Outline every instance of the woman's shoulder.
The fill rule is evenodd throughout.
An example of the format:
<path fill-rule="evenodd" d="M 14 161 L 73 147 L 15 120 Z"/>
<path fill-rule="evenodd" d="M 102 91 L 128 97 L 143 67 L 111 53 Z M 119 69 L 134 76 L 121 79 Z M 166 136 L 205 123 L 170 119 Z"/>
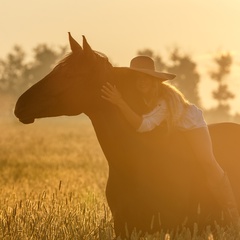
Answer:
<path fill-rule="evenodd" d="M 197 111 L 202 112 L 202 109 L 200 108 L 196 105 L 192 103 L 188 104 L 188 107 L 189 111 Z"/>

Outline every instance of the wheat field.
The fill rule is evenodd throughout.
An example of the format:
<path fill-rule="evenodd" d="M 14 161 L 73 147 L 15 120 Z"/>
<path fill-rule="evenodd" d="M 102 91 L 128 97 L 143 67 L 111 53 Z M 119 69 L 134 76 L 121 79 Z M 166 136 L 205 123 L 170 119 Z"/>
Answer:
<path fill-rule="evenodd" d="M 17 239 L 21 240 L 30 239 L 34 240 L 51 239 L 59 240 L 64 239 L 88 239 L 92 240 L 99 239 L 114 239 L 113 220 L 106 201 L 104 192 L 108 175 L 108 165 L 96 138 L 93 128 L 89 120 L 83 117 L 74 118 L 56 118 L 36 121 L 34 124 L 24 125 L 13 119 L 0 122 L 0 130 L 1 134 L 0 145 L 0 239 L 8 240 Z M 231 228 L 223 229 L 217 226 L 214 230 L 207 227 L 205 231 L 200 233 L 196 225 L 193 232 L 184 228 L 175 236 L 163 232 L 139 237 L 137 232 L 128 238 L 133 240 L 138 239 L 150 240 L 161 239 L 165 240 L 170 239 L 182 240 L 187 239 L 213 239 L 212 232 L 216 233 L 214 239 L 238 239 L 239 234 L 236 230 Z"/>

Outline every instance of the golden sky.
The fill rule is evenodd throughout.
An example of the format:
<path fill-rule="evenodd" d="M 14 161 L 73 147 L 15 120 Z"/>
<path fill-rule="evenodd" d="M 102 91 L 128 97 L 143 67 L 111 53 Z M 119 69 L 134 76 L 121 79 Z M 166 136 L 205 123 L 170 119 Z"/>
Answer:
<path fill-rule="evenodd" d="M 41 43 L 46 43 L 51 46 L 68 45 L 67 31 L 70 31 L 75 38 L 81 42 L 81 35 L 85 35 L 94 49 L 101 51 L 107 55 L 113 63 L 126 67 L 139 49 L 150 48 L 160 54 L 166 54 L 169 49 L 178 46 L 186 53 L 190 53 L 196 61 L 201 62 L 203 68 L 208 67 L 209 59 L 218 51 L 227 51 L 234 54 L 234 79 L 240 79 L 239 69 L 240 65 L 240 0 L 0 0 L 0 25 L 1 33 L 0 58 L 4 58 L 15 44 L 22 46 L 25 51 L 30 53 L 31 49 Z M 240 89 L 240 81 L 235 80 L 234 89 Z M 207 89 L 203 83 L 202 89 Z"/>

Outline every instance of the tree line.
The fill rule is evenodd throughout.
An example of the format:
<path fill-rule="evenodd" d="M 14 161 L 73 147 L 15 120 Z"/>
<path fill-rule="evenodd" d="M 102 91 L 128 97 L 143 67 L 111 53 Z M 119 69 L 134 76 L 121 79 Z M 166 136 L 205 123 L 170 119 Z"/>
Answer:
<path fill-rule="evenodd" d="M 20 94 L 24 91 L 29 87 L 41 79 L 47 74 L 51 71 L 54 66 L 66 53 L 67 47 L 59 47 L 56 49 L 51 48 L 45 44 L 41 44 L 33 49 L 33 55 L 32 59 L 28 60 L 26 54 L 22 48 L 18 45 L 14 46 L 11 52 L 7 55 L 5 59 L 0 59 L 0 93 Z"/>
<path fill-rule="evenodd" d="M 177 75 L 176 80 L 173 84 L 184 94 L 189 101 L 195 104 L 204 110 L 204 115 L 208 122 L 229 121 L 240 122 L 240 114 L 232 115 L 230 113 L 231 107 L 228 101 L 236 96 L 229 90 L 229 84 L 230 78 L 228 78 L 231 71 L 231 67 L 233 63 L 233 58 L 229 53 L 223 54 L 213 58 L 213 62 L 215 63 L 216 69 L 209 72 L 209 78 L 217 83 L 217 87 L 212 92 L 212 97 L 217 103 L 216 107 L 209 109 L 205 109 L 202 105 L 201 98 L 199 94 L 199 86 L 201 79 L 200 73 L 198 71 L 197 64 L 190 55 L 180 53 L 179 48 L 175 48 L 168 53 L 169 61 L 165 62 L 161 56 L 150 49 L 138 50 L 137 55 L 146 55 L 152 57 L 155 61 L 155 66 L 157 70 L 171 72 Z M 45 44 L 40 44 L 32 50 L 33 55 L 32 59 L 28 60 L 26 54 L 22 48 L 18 45 L 14 46 L 12 50 L 4 59 L 0 59 L 0 93 L 18 95 L 49 73 L 56 64 L 67 52 L 67 47 L 63 46 L 56 49 L 51 48 Z"/>

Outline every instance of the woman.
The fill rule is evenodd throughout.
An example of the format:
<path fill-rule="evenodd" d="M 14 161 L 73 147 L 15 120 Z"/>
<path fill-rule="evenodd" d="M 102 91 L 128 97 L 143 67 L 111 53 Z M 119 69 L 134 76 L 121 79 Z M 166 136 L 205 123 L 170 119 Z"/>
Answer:
<path fill-rule="evenodd" d="M 146 114 L 141 115 L 134 111 L 122 97 L 116 87 L 108 83 L 102 87 L 102 96 L 104 99 L 117 106 L 123 115 L 129 123 L 136 131 L 141 132 L 150 131 L 159 125 L 164 121 L 167 121 L 169 131 L 176 129 L 183 131 L 187 139 L 195 154 L 197 160 L 199 161 L 206 173 L 207 178 L 207 182 L 211 191 L 215 197 L 217 201 L 219 201 L 224 210 L 226 216 L 228 220 L 234 223 L 238 223 L 239 217 L 238 210 L 228 177 L 217 162 L 213 153 L 211 138 L 201 110 L 194 105 L 190 103 L 184 98 L 183 94 L 174 87 L 163 81 L 173 79 L 176 75 L 167 73 L 163 73 L 155 71 L 154 61 L 150 57 L 144 56 L 138 56 L 133 58 L 130 64 L 130 68 L 135 71 L 144 72 L 136 81 L 135 86 L 149 110 Z"/>

